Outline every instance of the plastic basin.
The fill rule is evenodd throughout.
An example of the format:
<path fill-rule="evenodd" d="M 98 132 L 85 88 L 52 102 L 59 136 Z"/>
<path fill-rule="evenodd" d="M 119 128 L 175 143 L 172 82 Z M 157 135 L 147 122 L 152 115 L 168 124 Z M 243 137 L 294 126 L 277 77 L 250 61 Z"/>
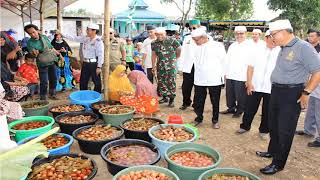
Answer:
<path fill-rule="evenodd" d="M 83 105 L 79 104 L 77 105 L 82 105 L 80 106 L 84 107 L 84 109 L 79 111 L 64 112 L 58 112 L 52 111 L 52 109 L 63 105 L 67 105 L 66 104 L 62 104 L 62 105 L 55 106 L 50 108 L 49 111 L 52 115 L 54 118 L 55 118 L 60 115 L 68 113 L 77 112 L 84 112 L 86 109 L 87 108 Z"/>
<path fill-rule="evenodd" d="M 67 134 L 61 133 L 55 133 L 55 135 L 59 135 L 63 136 L 68 139 L 68 143 L 63 146 L 53 149 L 48 150 L 49 154 L 50 155 L 65 154 L 70 152 L 70 149 L 72 145 L 74 140 L 73 141 L 73 137 Z M 23 144 L 39 136 L 37 135 L 35 136 L 31 136 L 33 137 L 26 138 L 22 140 L 17 143 L 19 145 Z"/>
<path fill-rule="evenodd" d="M 222 159 L 219 152 L 206 145 L 199 144 L 193 143 L 181 143 L 183 144 L 178 144 L 171 147 L 166 151 L 165 155 L 165 159 L 168 163 L 168 169 L 169 169 L 178 175 L 180 179 L 187 180 L 196 180 L 203 173 L 208 170 L 210 170 L 216 167 L 221 163 Z M 168 158 L 173 154 L 182 151 L 192 151 L 201 152 L 209 155 L 215 159 L 215 163 L 213 165 L 205 167 L 190 167 L 182 166 L 177 164 Z"/>
<path fill-rule="evenodd" d="M 261 179 L 257 176 L 253 174 L 239 169 L 233 168 L 215 168 L 217 169 L 212 169 L 205 172 L 199 176 L 198 180 L 205 180 L 215 174 L 229 174 L 236 175 L 245 176 L 249 177 L 250 180 L 259 180 Z"/>
<path fill-rule="evenodd" d="M 103 117 L 100 113 L 100 111 L 99 113 L 100 108 L 93 107 L 96 105 L 103 104 L 110 105 L 114 105 L 118 104 L 114 101 L 100 101 L 98 102 L 92 103 L 90 106 L 91 110 L 100 117 L 99 118 L 99 119 L 103 119 Z"/>
<path fill-rule="evenodd" d="M 153 162 L 148 165 L 152 165 L 157 163 L 160 159 L 160 153 L 157 147 L 154 145 L 148 142 L 140 140 L 134 139 L 123 139 L 119 140 L 113 141 L 103 146 L 100 153 L 103 160 L 106 162 L 108 171 L 113 175 L 117 174 L 120 171 L 129 167 L 117 164 L 114 163 L 107 158 L 107 155 L 108 153 L 112 147 L 128 145 L 143 145 L 149 148 L 158 153 L 158 155 L 154 162 Z M 134 167 L 136 167 L 135 165 Z"/>
<path fill-rule="evenodd" d="M 101 94 L 95 91 L 87 90 L 82 90 L 74 92 L 69 95 L 69 98 L 71 102 L 71 104 L 80 104 L 85 106 L 88 111 L 90 109 L 90 104 L 97 102 L 101 100 Z"/>
<path fill-rule="evenodd" d="M 118 180 L 118 179 L 121 175 L 125 175 L 132 171 L 136 171 L 151 170 L 156 171 L 162 173 L 163 173 L 167 176 L 168 176 L 172 178 L 171 180 L 180 180 L 178 176 L 176 174 L 169 170 L 165 168 L 157 166 L 149 165 L 139 165 L 141 166 L 130 167 L 123 170 L 117 173 L 112 179 L 113 180 Z"/>
<path fill-rule="evenodd" d="M 104 120 L 106 124 L 110 124 L 114 126 L 120 126 L 122 122 L 126 120 L 134 118 L 133 117 L 133 115 L 135 111 L 133 107 L 133 110 L 127 113 L 119 114 L 107 114 L 102 112 L 103 110 L 107 108 L 111 108 L 116 106 L 120 107 L 125 105 L 114 105 L 104 108 L 100 109 L 99 112 L 103 116 L 103 120 Z M 128 107 L 128 106 L 126 106 L 124 107 Z"/>
<path fill-rule="evenodd" d="M 25 112 L 25 116 L 47 116 L 48 114 L 49 107 L 49 103 L 48 101 L 40 100 L 37 100 L 33 101 L 21 102 L 20 105 L 21 105 L 24 112 Z M 39 103 L 44 104 L 46 105 L 36 108 L 28 108 L 22 107 L 25 105 L 32 104 L 35 103 Z"/>
<path fill-rule="evenodd" d="M 33 136 L 42 134 L 50 130 L 55 122 L 53 118 L 49 116 L 30 116 L 32 117 L 27 117 L 20 120 L 15 120 L 17 121 L 12 122 L 8 125 L 9 127 L 9 131 L 14 134 L 14 137 L 17 143 L 23 139 Z M 15 125 L 28 122 L 32 122 L 33 121 L 46 121 L 50 124 L 47 124 L 46 126 L 35 129 L 27 130 L 16 130 L 12 129 Z"/>
<path fill-rule="evenodd" d="M 138 131 L 134 130 L 126 129 L 124 126 L 125 123 L 136 119 L 143 119 L 141 118 L 132 118 L 134 119 L 129 119 L 122 122 L 120 126 L 123 130 L 124 128 L 124 134 L 126 138 L 131 139 L 137 139 L 144 140 L 150 142 L 151 142 L 152 139 L 151 138 L 148 133 L 148 131 Z M 165 122 L 162 120 L 157 118 L 153 118 L 145 117 L 147 119 L 151 119 L 156 121 L 160 123 L 160 124 L 164 124 Z"/>
<path fill-rule="evenodd" d="M 35 161 L 37 162 L 34 162 L 31 168 L 33 169 L 35 167 L 45 163 L 49 163 L 56 159 L 61 157 L 64 156 L 73 157 L 73 158 L 77 157 L 81 157 L 83 159 L 90 159 L 93 167 L 92 173 L 88 175 L 89 176 L 85 179 L 88 180 L 94 179 L 95 175 L 96 176 L 98 169 L 98 167 L 95 161 L 87 156 L 80 154 L 82 155 L 78 154 L 61 154 L 59 155 L 54 155 L 47 157 L 49 158 L 45 158 Z"/>
<path fill-rule="evenodd" d="M 179 144 L 187 142 L 192 142 L 196 140 L 196 134 L 194 130 L 188 127 L 183 126 L 185 125 L 175 124 L 165 124 L 161 125 L 155 126 L 149 129 L 148 133 L 152 140 L 152 143 L 158 147 L 160 151 L 162 159 L 163 158 L 164 158 L 165 153 L 168 148 L 176 144 Z M 182 127 L 183 127 L 188 131 L 193 134 L 193 138 L 187 141 L 183 142 L 173 142 L 161 140 L 155 137 L 152 133 L 161 128 L 160 127 L 160 126 L 164 127 L 168 126 L 172 126 L 177 128 Z"/>
<path fill-rule="evenodd" d="M 112 141 L 120 139 L 123 136 L 124 130 L 116 126 L 112 126 L 115 127 L 122 132 L 120 134 L 120 135 L 114 138 L 110 139 L 108 139 L 100 141 L 94 141 L 84 140 L 77 137 L 78 134 L 82 131 L 94 126 L 98 126 L 96 125 L 88 125 L 90 126 L 85 126 L 77 129 L 72 133 L 73 137 L 77 140 L 81 150 L 86 153 L 91 154 L 99 154 L 103 146 L 108 143 Z M 104 125 L 102 126 L 106 126 L 108 125 Z"/>
<path fill-rule="evenodd" d="M 59 126 L 61 130 L 62 133 L 66 133 L 67 134 L 72 135 L 73 131 L 74 131 L 79 128 L 84 126 L 91 125 L 95 124 L 98 119 L 98 116 L 96 114 L 89 112 L 70 112 L 72 113 L 68 113 L 62 114 L 60 115 L 55 118 L 56 123 L 60 125 Z M 90 122 L 85 123 L 73 124 L 69 124 L 60 122 L 60 120 L 61 118 L 69 116 L 70 117 L 74 116 L 78 116 L 81 115 L 89 115 L 94 118 L 94 120 Z"/>

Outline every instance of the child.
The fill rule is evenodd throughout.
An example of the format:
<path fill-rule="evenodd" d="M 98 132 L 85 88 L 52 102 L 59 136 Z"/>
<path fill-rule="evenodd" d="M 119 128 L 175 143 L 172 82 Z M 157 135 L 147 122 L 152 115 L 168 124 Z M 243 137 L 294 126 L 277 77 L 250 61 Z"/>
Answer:
<path fill-rule="evenodd" d="M 142 44 L 143 46 L 142 42 L 138 42 L 137 45 L 137 50 L 134 51 L 135 68 L 135 70 L 138 70 L 144 72 L 144 70 L 142 64 L 143 53 L 142 52 Z"/>
<path fill-rule="evenodd" d="M 134 48 L 132 41 L 132 39 L 128 37 L 126 40 L 127 44 L 125 45 L 126 55 L 126 62 L 127 66 L 126 70 L 129 67 L 132 72 L 134 69 L 134 62 L 133 58 Z"/>
<path fill-rule="evenodd" d="M 25 63 L 20 66 L 17 73 L 17 76 L 21 77 L 27 80 L 28 81 L 28 85 L 27 85 L 30 91 L 31 98 L 34 99 L 33 95 L 36 93 L 34 92 L 38 92 L 38 88 L 39 78 L 38 69 L 36 65 L 35 66 L 35 61 L 33 57 L 30 53 L 29 53 L 25 55 Z"/>

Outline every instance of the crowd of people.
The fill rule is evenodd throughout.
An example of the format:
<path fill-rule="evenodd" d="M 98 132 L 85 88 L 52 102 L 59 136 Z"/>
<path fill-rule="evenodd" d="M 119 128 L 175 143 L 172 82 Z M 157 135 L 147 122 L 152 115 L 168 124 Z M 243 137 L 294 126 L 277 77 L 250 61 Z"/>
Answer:
<path fill-rule="evenodd" d="M 120 101 L 120 97 L 125 94 L 145 95 L 159 98 L 159 104 L 168 103 L 168 107 L 175 107 L 177 73 L 181 72 L 183 77 L 182 89 L 183 103 L 179 109 L 183 111 L 192 106 L 195 113 L 194 126 L 200 125 L 204 120 L 203 114 L 208 90 L 211 102 L 213 130 L 221 128 L 219 121 L 219 114 L 231 114 L 233 119 L 242 117 L 242 121 L 235 133 L 240 135 L 250 131 L 252 122 L 262 101 L 262 115 L 259 129 L 260 137 L 265 140 L 269 134 L 270 140 L 267 151 L 256 151 L 257 156 L 274 159 L 271 164 L 259 170 L 265 174 L 273 174 L 282 170 L 285 166 L 295 134 L 316 137 L 314 141 L 308 143 L 308 147 L 320 147 L 320 44 L 320 31 L 309 29 L 307 41 L 301 40 L 294 35 L 292 26 L 288 20 L 279 20 L 270 23 L 269 30 L 264 33 L 259 29 L 253 29 L 252 34 L 252 40 L 247 37 L 248 32 L 246 26 L 237 26 L 234 30 L 235 40 L 226 51 L 223 43 L 215 41 L 208 34 L 206 28 L 201 25 L 199 20 L 191 20 L 189 23 L 191 32 L 181 40 L 179 36 L 168 36 L 164 27 L 146 26 L 149 37 L 142 42 L 134 44 L 129 37 L 124 40 L 116 36 L 116 31 L 110 27 L 110 74 L 108 84 L 109 99 L 115 101 Z M 49 89 L 49 98 L 56 100 L 57 70 L 56 63 L 73 52 L 68 44 L 63 38 L 80 43 L 80 59 L 82 63 L 80 79 L 80 90 L 87 90 L 90 78 L 94 84 L 94 90 L 101 93 L 102 89 L 101 75 L 104 62 L 104 46 L 103 39 L 98 36 L 99 26 L 91 23 L 87 28 L 86 35 L 76 36 L 57 31 L 52 41 L 45 35 L 41 34 L 37 26 L 30 24 L 25 26 L 24 30 L 30 37 L 27 41 L 25 49 L 27 53 L 23 52 L 21 47 L 5 33 L 1 32 L 1 94 L 0 112 L 9 114 L 16 118 L 8 107 L 11 102 L 24 100 L 38 92 L 41 100 L 46 100 Z M 296 131 L 297 124 L 301 110 L 308 108 L 303 130 Z M 220 111 L 220 101 L 221 91 L 225 86 L 227 110 Z M 194 89 L 194 96 L 192 99 L 192 89 Z"/>

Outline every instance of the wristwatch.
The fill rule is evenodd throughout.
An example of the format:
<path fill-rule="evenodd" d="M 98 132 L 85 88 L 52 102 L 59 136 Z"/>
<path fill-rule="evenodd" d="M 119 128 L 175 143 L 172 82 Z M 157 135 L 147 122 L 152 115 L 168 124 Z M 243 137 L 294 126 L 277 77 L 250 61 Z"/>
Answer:
<path fill-rule="evenodd" d="M 310 91 L 309 93 L 308 91 L 304 89 L 302 92 L 303 95 L 308 95 L 306 96 L 310 95 Z"/>

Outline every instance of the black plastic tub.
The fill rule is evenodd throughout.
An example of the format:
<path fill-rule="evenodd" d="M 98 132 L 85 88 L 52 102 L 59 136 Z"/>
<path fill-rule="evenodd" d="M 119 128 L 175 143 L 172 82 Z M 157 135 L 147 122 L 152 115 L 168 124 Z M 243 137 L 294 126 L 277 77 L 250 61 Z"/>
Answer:
<path fill-rule="evenodd" d="M 153 151 L 158 153 L 157 158 L 151 163 L 147 165 L 153 165 L 157 163 L 160 159 L 160 153 L 157 147 L 154 145 L 146 141 L 135 139 L 121 139 L 123 140 L 119 140 L 113 141 L 103 146 L 100 153 L 103 160 L 106 162 L 108 171 L 113 175 L 117 174 L 120 171 L 126 168 L 128 168 L 128 166 L 124 166 L 117 164 L 116 164 L 108 159 L 107 156 L 107 155 L 111 148 L 118 147 L 116 146 L 135 145 L 143 145 L 151 149 Z"/>
<path fill-rule="evenodd" d="M 59 124 L 60 128 L 62 133 L 66 133 L 67 134 L 72 135 L 73 131 L 81 127 L 90 125 L 94 125 L 98 119 L 98 116 L 95 114 L 91 112 L 70 112 L 72 113 L 68 113 L 62 114 L 60 115 L 55 118 L 56 123 Z M 93 117 L 94 119 L 93 121 L 85 123 L 75 124 L 69 124 L 60 122 L 60 119 L 67 116 L 78 116 L 80 115 L 89 115 Z"/>
<path fill-rule="evenodd" d="M 124 127 L 124 124 L 129 121 L 134 120 L 142 119 L 142 118 L 155 120 L 156 121 L 160 123 L 160 124 L 164 124 L 165 122 L 162 120 L 157 118 L 141 117 L 140 118 L 136 118 L 130 119 L 127 120 L 122 123 L 121 124 L 120 126 L 123 130 L 124 128 L 124 134 L 126 138 L 131 139 L 138 139 L 146 141 L 151 142 L 152 139 L 151 138 L 148 133 L 148 129 L 147 131 L 139 131 L 128 129 Z"/>
<path fill-rule="evenodd" d="M 76 154 L 61 154 L 59 155 L 54 155 L 50 156 L 47 158 L 40 159 L 34 162 L 31 168 L 33 169 L 35 167 L 45 163 L 49 163 L 56 159 L 57 159 L 64 156 L 73 157 L 73 158 L 80 157 L 83 159 L 90 159 L 93 167 L 92 173 L 88 175 L 89 176 L 85 179 L 88 180 L 94 179 L 95 175 L 96 176 L 98 169 L 98 167 L 95 161 L 92 159 L 84 155 Z M 30 173 L 29 174 L 30 176 Z"/>
<path fill-rule="evenodd" d="M 60 106 L 67 105 L 72 105 L 70 104 L 63 104 L 61 105 L 55 106 L 50 108 L 49 111 L 52 115 L 54 118 L 55 118 L 60 115 L 68 113 L 79 112 L 84 112 L 86 109 L 87 108 L 83 105 L 78 104 L 74 104 L 74 105 L 78 105 L 83 107 L 83 110 L 79 111 L 64 112 L 58 112 L 52 111 L 52 109 Z"/>
<path fill-rule="evenodd" d="M 91 104 L 90 107 L 94 113 L 98 115 L 101 120 L 103 118 L 101 114 L 99 112 L 100 108 L 97 108 L 93 106 L 102 104 L 111 105 L 115 105 L 119 104 L 115 101 L 111 101 L 112 100 L 108 101 L 101 101 L 94 103 Z"/>
<path fill-rule="evenodd" d="M 94 126 L 99 126 L 97 125 L 88 125 L 90 126 L 85 126 L 77 129 L 72 133 L 73 137 L 77 140 L 81 150 L 86 153 L 91 154 L 99 154 L 103 146 L 108 143 L 112 141 L 120 139 L 123 135 L 124 133 L 123 129 L 116 126 L 111 126 L 114 127 L 121 131 L 121 133 L 116 137 L 111 139 L 107 139 L 102 141 L 91 141 L 78 138 L 77 135 L 82 131 Z M 101 125 L 104 126 L 108 126 L 106 125 Z"/>

